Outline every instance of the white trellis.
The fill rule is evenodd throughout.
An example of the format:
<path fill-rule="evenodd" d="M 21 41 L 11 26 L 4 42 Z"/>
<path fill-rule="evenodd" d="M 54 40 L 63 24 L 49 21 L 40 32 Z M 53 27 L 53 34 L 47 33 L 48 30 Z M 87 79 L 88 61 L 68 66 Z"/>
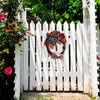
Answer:
<path fill-rule="evenodd" d="M 90 50 L 90 59 L 89 60 L 90 64 L 89 69 L 90 67 L 90 72 L 89 72 L 91 75 L 91 79 L 90 83 L 89 83 L 91 87 L 90 91 L 93 96 L 98 96 L 98 87 L 97 76 L 98 78 L 97 71 L 97 63 L 96 59 L 95 59 L 97 54 L 96 49 L 97 49 L 96 46 L 97 48 L 96 39 L 96 31 L 97 33 L 96 28 L 96 17 L 95 13 L 96 11 L 95 7 L 96 3 L 95 0 L 82 0 L 83 4 L 83 22 L 85 25 L 85 27 L 88 32 L 87 31 L 88 35 L 90 33 L 89 37 L 88 38 L 89 42 L 90 40 L 90 48 L 89 46 Z"/>
<path fill-rule="evenodd" d="M 97 56 L 96 47 L 97 47 L 96 42 L 96 34 L 95 11 L 95 0 L 82 0 L 83 4 L 83 24 L 81 24 L 81 29 L 82 33 L 84 33 L 84 34 L 82 38 L 84 39 L 83 41 L 83 45 L 80 50 L 80 48 L 78 48 L 76 49 L 80 52 L 81 50 L 83 51 L 82 58 L 80 61 L 77 59 L 79 61 L 78 63 L 80 67 L 81 65 L 83 66 L 79 68 L 83 70 L 80 71 L 83 71 L 83 76 L 80 75 L 79 80 L 79 84 L 77 84 L 81 87 L 79 89 L 83 91 L 84 93 L 88 93 L 93 96 L 98 96 L 98 92 L 97 73 L 97 67 L 96 54 Z M 38 90 L 41 90 L 41 85 L 40 79 L 42 74 L 43 76 L 41 77 L 45 77 L 46 80 L 42 84 L 47 84 L 43 87 L 46 89 L 48 89 L 48 82 L 49 78 L 48 75 L 52 75 L 52 73 L 47 74 L 46 78 L 45 75 L 45 74 L 41 73 L 41 69 L 39 64 L 41 64 L 40 57 L 37 57 L 37 60 L 39 60 L 39 63 L 37 63 L 39 75 L 36 71 L 36 74 L 35 71 L 36 67 L 33 68 L 31 65 L 35 66 L 34 65 L 35 63 L 35 59 L 31 56 L 30 57 L 30 71 L 27 66 L 29 66 L 27 60 L 28 62 L 28 51 L 30 51 L 30 56 L 35 54 L 35 50 L 31 48 L 35 48 L 34 42 L 35 43 L 34 39 L 33 39 L 34 37 L 30 37 L 30 46 L 30 50 L 27 51 L 26 48 L 28 48 L 28 46 L 29 42 L 25 41 L 23 46 L 22 44 L 22 48 L 18 47 L 18 45 L 16 46 L 15 51 L 15 75 L 16 73 L 15 82 L 15 97 L 19 100 L 20 96 L 20 95 L 23 91 L 24 90 L 32 90 L 34 84 L 38 86 L 37 87 Z M 77 77 L 77 72 L 76 74 L 67 72 L 67 75 L 73 78 L 72 82 L 73 90 L 75 90 L 75 74 Z M 42 52 L 42 54 L 40 54 L 41 50 L 42 49 L 45 50 L 45 48 L 43 48 L 40 46 L 39 41 L 40 38 L 37 38 L 36 36 L 36 40 L 37 42 L 41 48 L 40 50 L 40 48 L 37 47 L 38 52 L 38 55 L 45 55 L 45 57 L 47 57 L 46 54 L 47 56 L 46 52 Z M 59 74 L 55 74 L 58 76 L 56 76 L 59 82 L 58 87 L 57 89 L 60 90 L 62 89 L 62 83 L 61 85 L 62 76 Z M 26 17 L 26 12 L 22 13 L 22 19 L 20 18 L 21 21 L 23 19 L 24 26 L 25 24 L 27 28 Z M 63 74 L 65 79 L 66 79 L 63 84 L 64 85 L 64 89 L 67 90 L 69 89 L 69 86 L 66 86 L 66 83 L 69 82 L 67 79 L 66 75 L 64 75 L 65 73 L 64 74 Z M 56 84 L 54 80 L 55 80 L 55 77 L 52 77 L 52 81 L 50 84 L 51 87 L 49 88 L 53 91 L 54 89 L 54 84 Z M 42 62 L 46 62 L 44 64 L 43 70 L 48 73 L 48 69 L 46 67 L 47 62 L 46 58 L 44 59 L 42 59 Z M 35 32 L 35 28 L 31 28 L 32 30 L 30 31 L 37 33 L 38 37 L 39 36 L 39 32 L 38 25 L 41 23 L 38 23 L 36 27 L 37 30 Z M 78 30 L 77 34 L 77 38 L 81 36 L 79 29 L 80 31 L 80 26 L 78 23 L 77 25 L 77 30 Z M 45 32 L 48 32 L 47 25 L 46 21 L 44 24 L 43 30 L 46 29 Z M 80 44 L 82 41 L 82 40 L 83 39 L 79 38 L 77 45 L 81 46 L 80 45 Z M 62 61 L 58 60 L 60 61 L 56 63 L 58 68 L 62 62 Z M 72 22 L 69 28 L 73 30 L 74 25 Z M 61 31 L 60 26 L 61 24 L 58 23 L 57 29 Z M 38 76 L 37 79 L 37 84 L 36 84 L 35 80 L 35 76 L 34 73 Z M 49 59 L 50 63 L 54 64 L 55 63 L 53 60 Z M 64 60 L 63 64 L 66 64 L 64 65 L 69 66 L 68 63 L 67 64 Z M 65 56 L 65 60 L 69 60 L 68 56 Z M 68 28 L 64 28 L 65 30 L 63 31 L 68 32 Z M 45 38 L 45 35 L 42 31 L 42 37 Z M 56 69 L 52 69 L 52 67 L 50 67 L 50 70 L 54 71 Z M 64 27 L 68 27 L 67 23 L 66 22 Z M 54 24 L 51 24 L 51 31 L 52 29 Z M 75 56 L 75 52 L 72 52 L 71 54 Z M 79 54 L 77 54 L 78 58 L 82 56 Z M 74 63 L 72 59 L 71 61 L 72 61 L 71 63 L 75 65 L 75 61 Z M 72 33 L 71 37 L 74 38 L 74 36 Z M 34 27 L 34 24 L 30 23 L 33 24 L 30 26 Z M 74 48 L 74 45 L 70 45 L 73 46 L 70 48 Z M 67 50 L 66 54 L 70 53 Z M 68 35 L 66 35 L 67 40 L 68 39 Z M 25 52 L 20 52 L 20 50 L 24 51 Z M 29 76 L 34 76 L 29 78 Z M 84 81 L 82 82 L 82 77 Z M 27 65 L 26 67 L 23 65 Z M 29 38 L 28 35 L 27 38 Z M 72 65 L 71 69 L 73 67 Z M 30 84 L 28 82 L 29 80 Z M 24 60 L 21 59 L 23 58 Z M 66 68 L 65 70 L 67 71 Z M 70 31 L 71 34 L 71 30 Z M 81 81 L 82 83 L 80 83 Z M 53 86 L 52 84 L 53 82 Z M 82 86 L 83 83 L 83 87 Z M 87 63 L 89 64 L 86 64 Z M 29 73 L 31 74 L 28 74 Z"/>

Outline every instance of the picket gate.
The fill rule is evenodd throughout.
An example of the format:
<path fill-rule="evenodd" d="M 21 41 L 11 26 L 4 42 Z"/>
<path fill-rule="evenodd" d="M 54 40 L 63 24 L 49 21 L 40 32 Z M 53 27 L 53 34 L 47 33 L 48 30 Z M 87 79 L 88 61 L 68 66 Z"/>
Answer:
<path fill-rule="evenodd" d="M 31 35 L 30 36 L 26 36 L 27 40 L 22 44 L 21 48 L 17 45 L 15 45 L 15 67 L 14 65 L 16 75 L 14 83 L 15 83 L 15 93 L 14 97 L 20 100 L 20 94 L 24 92 L 25 91 L 83 91 L 83 93 L 87 93 L 92 96 L 97 98 L 99 93 L 100 95 L 100 91 L 99 87 L 100 83 L 98 83 L 98 76 L 97 71 L 98 69 L 96 56 L 98 55 L 100 56 L 99 47 L 100 49 L 100 28 L 99 26 L 96 30 L 97 23 L 96 25 L 96 18 L 95 11 L 96 13 L 95 6 L 95 0 L 82 0 L 83 16 L 83 23 L 78 23 L 77 25 L 73 23 L 69 24 L 66 22 L 62 25 L 59 21 L 56 25 L 53 21 L 49 24 L 45 21 L 42 25 L 39 21 L 36 25 L 32 21 L 30 27 L 31 31 Z M 55 30 L 57 30 L 64 33 L 67 39 L 66 48 L 63 59 L 57 59 L 55 60 L 51 58 L 48 54 L 46 49 L 44 45 L 44 41 L 46 37 L 47 32 L 50 32 Z M 22 9 L 22 16 L 19 12 L 18 14 L 20 18 L 19 20 L 23 22 L 23 25 L 28 29 L 28 25 L 26 21 L 27 15 L 27 10 L 32 10 L 26 7 L 24 12 Z M 61 47 L 57 46 L 57 52 L 61 50 Z"/>
<path fill-rule="evenodd" d="M 79 22 L 78 24 L 74 24 L 74 22 L 73 21 L 70 25 L 66 22 L 63 24 L 62 25 L 59 21 L 56 25 L 53 21 L 49 24 L 46 22 L 43 23 L 45 24 L 41 24 L 39 21 L 35 26 L 34 22 L 31 22 L 30 27 L 31 31 L 31 35 L 30 36 L 26 36 L 27 40 L 24 43 L 23 48 L 22 52 L 23 50 L 24 70 L 24 91 L 83 91 L 85 87 L 86 89 L 87 87 L 86 91 L 89 91 L 89 84 L 87 80 L 89 80 L 89 69 L 88 71 L 89 64 L 88 59 L 89 61 L 89 51 L 87 33 L 86 33 L 84 25 Z M 46 34 L 49 32 L 53 31 L 55 30 L 59 31 L 65 34 L 67 41 L 66 46 L 66 50 L 65 50 L 63 59 L 52 59 L 50 55 L 47 52 L 44 42 L 46 38 Z M 63 48 L 59 45 L 57 45 L 57 51 L 55 52 L 60 52 L 62 49 Z M 86 39 L 84 40 L 83 41 L 83 36 Z M 83 86 L 86 84 L 86 87 Z M 85 64 L 83 63 L 84 61 L 85 63 Z"/>

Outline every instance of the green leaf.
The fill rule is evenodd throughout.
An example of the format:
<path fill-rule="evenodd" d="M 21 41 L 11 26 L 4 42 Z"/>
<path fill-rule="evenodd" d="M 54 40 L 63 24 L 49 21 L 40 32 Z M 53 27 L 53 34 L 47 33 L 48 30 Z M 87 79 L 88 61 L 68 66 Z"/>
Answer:
<path fill-rule="evenodd" d="M 2 31 L 5 31 L 5 28 L 2 28 Z"/>
<path fill-rule="evenodd" d="M 76 13 L 76 10 L 73 10 L 73 13 Z"/>
<path fill-rule="evenodd" d="M 66 12 L 65 18 L 69 19 L 67 18 L 69 18 L 69 14 L 67 13 Z"/>
<path fill-rule="evenodd" d="M 100 0 L 96 0 L 97 3 L 100 4 Z"/>
<path fill-rule="evenodd" d="M 0 23 L 0 28 L 2 25 L 2 23 Z"/>
<path fill-rule="evenodd" d="M 60 14 L 57 14 L 55 15 L 57 20 L 59 20 L 60 16 Z"/>
<path fill-rule="evenodd" d="M 0 8 L 2 8 L 2 4 L 0 2 Z"/>
<path fill-rule="evenodd" d="M 77 24 L 79 21 L 80 20 L 77 20 L 73 22 Z"/>
<path fill-rule="evenodd" d="M 69 0 L 70 3 L 73 3 L 73 0 Z"/>
<path fill-rule="evenodd" d="M 10 0 L 3 0 L 4 2 L 8 2 Z"/>
<path fill-rule="evenodd" d="M 63 18 L 60 18 L 60 22 L 62 23 L 63 22 Z"/>
<path fill-rule="evenodd" d="M 62 15 L 67 19 L 69 18 L 69 14 L 66 12 Z"/>
<path fill-rule="evenodd" d="M 24 30 L 24 26 L 20 24 L 19 27 L 20 30 Z"/>
<path fill-rule="evenodd" d="M 70 10 L 72 7 L 73 6 L 69 6 Z"/>

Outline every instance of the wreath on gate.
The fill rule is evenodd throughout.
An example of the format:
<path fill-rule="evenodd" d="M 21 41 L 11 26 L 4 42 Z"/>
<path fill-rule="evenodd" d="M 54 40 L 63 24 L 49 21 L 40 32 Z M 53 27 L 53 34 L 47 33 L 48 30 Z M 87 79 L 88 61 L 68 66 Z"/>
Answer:
<path fill-rule="evenodd" d="M 48 54 L 54 59 L 58 58 L 62 59 L 63 57 L 64 52 L 66 48 L 66 45 L 65 45 L 67 41 L 65 36 L 64 33 L 60 33 L 60 31 L 53 31 L 49 33 L 47 33 L 47 37 L 44 43 L 46 47 Z M 49 49 L 53 49 L 55 45 L 57 48 L 57 43 L 60 45 L 62 45 L 62 50 L 59 54 L 59 55 L 55 52 L 53 52 Z"/>

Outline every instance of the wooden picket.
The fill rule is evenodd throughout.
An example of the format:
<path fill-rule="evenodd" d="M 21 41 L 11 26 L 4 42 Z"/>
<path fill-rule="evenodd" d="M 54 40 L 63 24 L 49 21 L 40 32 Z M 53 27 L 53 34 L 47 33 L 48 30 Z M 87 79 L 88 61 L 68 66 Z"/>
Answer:
<path fill-rule="evenodd" d="M 75 50 L 75 34 L 76 36 L 75 32 L 76 34 L 75 29 L 75 25 L 73 21 L 70 26 L 70 53 L 71 61 L 70 65 L 71 63 L 70 68 L 70 80 L 71 90 L 74 90 L 72 91 L 76 90 L 76 69 L 75 56 L 76 58 L 75 53 L 76 53 Z"/>
<path fill-rule="evenodd" d="M 36 25 L 36 88 L 39 92 L 42 88 L 40 87 L 42 86 L 41 77 L 41 34 L 42 36 L 41 31 L 41 25 L 39 21 Z"/>
<path fill-rule="evenodd" d="M 63 64 L 63 60 L 59 59 L 56 60 L 57 72 L 57 91 L 62 91 L 63 89 L 63 82 L 62 84 L 63 80 L 62 81 L 63 73 L 62 75 L 63 72 L 63 67 L 64 69 Z M 62 32 L 62 25 L 59 21 L 57 24 L 57 30 L 61 32 Z M 57 51 L 56 52 L 58 53 L 62 51 L 62 46 L 60 44 L 60 47 L 57 43 Z"/>
<path fill-rule="evenodd" d="M 48 26 L 47 22 L 44 22 L 43 26 L 42 39 L 42 55 L 43 69 L 43 88 L 44 92 L 46 89 L 47 91 L 49 87 L 48 83 L 49 84 L 48 78 L 49 80 L 49 72 L 48 67 L 49 69 L 48 64 L 48 60 L 49 62 L 48 58 L 48 54 L 46 49 L 44 45 L 44 42 L 46 38 L 46 34 L 44 34 L 48 32 Z"/>
<path fill-rule="evenodd" d="M 64 27 L 63 31 L 65 34 L 67 40 L 66 49 L 64 55 L 64 63 L 63 61 L 64 69 L 64 91 L 69 91 L 69 43 L 70 45 L 69 35 L 68 24 L 69 23 L 65 22 L 63 27 Z"/>
<path fill-rule="evenodd" d="M 32 35 L 35 35 L 35 24 L 32 22 L 30 26 L 31 30 L 30 43 L 30 90 L 33 90 L 35 86 L 34 87 L 35 83 L 35 76 L 36 78 L 35 69 L 35 58 L 34 60 L 35 56 L 35 36 Z M 34 48 L 34 49 L 33 50 L 33 48 Z"/>
<path fill-rule="evenodd" d="M 81 28 L 81 24 L 80 21 L 77 25 L 77 76 L 78 80 L 77 78 L 78 82 L 77 85 L 78 83 L 78 90 L 81 91 L 83 90 L 83 76 L 82 63 L 82 35 Z"/>
<path fill-rule="evenodd" d="M 27 39 L 24 43 L 24 51 L 23 49 L 24 55 L 24 90 L 28 90 L 28 36 L 26 36 L 26 40 Z"/>
<path fill-rule="evenodd" d="M 86 78 L 84 79 L 85 68 L 84 70 L 83 67 L 83 58 L 85 57 L 83 54 L 83 52 L 86 56 L 85 51 L 85 45 L 87 45 L 82 43 L 84 43 L 82 39 L 83 39 L 84 36 L 87 37 L 86 34 L 82 35 L 83 33 L 83 26 L 80 22 L 75 26 L 74 22 L 72 22 L 69 26 L 67 22 L 66 22 L 62 25 L 59 21 L 56 25 L 53 21 L 49 24 L 46 22 L 43 23 L 43 26 L 39 21 L 36 25 L 32 22 L 30 25 L 31 30 L 31 34 L 29 38 L 27 37 L 29 40 L 24 43 L 24 84 L 24 90 L 37 91 L 83 91 L 84 89 L 84 81 Z M 50 55 L 48 53 L 44 44 L 44 42 L 46 38 L 46 34 L 49 33 L 55 30 L 57 30 L 65 34 L 67 41 L 66 46 L 66 50 L 65 50 L 63 59 L 52 59 Z M 62 45 L 59 45 L 58 43 L 57 48 L 54 48 L 53 50 L 58 53 L 62 51 Z M 25 57 L 27 55 L 28 57 L 29 58 Z M 88 67 L 88 62 L 87 65 Z M 88 51 L 88 48 L 87 49 Z M 84 52 L 83 51 L 84 49 Z"/>
<path fill-rule="evenodd" d="M 49 59 L 50 60 L 50 91 L 55 91 L 55 85 L 56 85 L 56 82 L 55 82 L 55 76 L 56 76 L 56 73 L 55 73 L 55 60 L 52 59 L 50 56 Z M 55 30 L 55 25 L 53 21 L 51 22 L 51 24 L 50 24 L 50 31 L 54 31 Z M 56 51 L 54 50 L 54 51 Z M 55 49 L 55 48 L 54 48 Z"/>

